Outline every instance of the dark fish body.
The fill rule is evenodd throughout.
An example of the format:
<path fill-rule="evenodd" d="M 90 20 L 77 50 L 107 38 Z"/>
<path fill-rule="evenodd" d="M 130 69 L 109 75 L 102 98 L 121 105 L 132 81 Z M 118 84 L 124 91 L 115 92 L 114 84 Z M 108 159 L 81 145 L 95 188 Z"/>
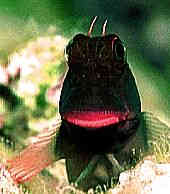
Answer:
<path fill-rule="evenodd" d="M 127 168 L 130 164 L 134 165 L 134 161 L 141 159 L 149 150 L 149 141 L 155 139 L 159 139 L 158 131 L 163 130 L 169 133 L 169 128 L 158 120 L 150 113 L 141 113 L 141 103 L 135 79 L 127 62 L 126 54 L 126 50 L 118 36 L 114 34 L 108 35 L 101 37 L 89 37 L 81 34 L 77 34 L 65 49 L 68 56 L 68 63 L 69 69 L 63 84 L 60 101 L 60 112 L 62 120 L 60 131 L 62 135 L 63 142 L 68 139 L 68 145 L 72 145 L 73 150 L 67 153 L 66 162 L 68 177 L 70 182 L 76 182 L 79 187 L 87 191 L 90 187 L 94 187 L 100 184 L 104 184 L 109 185 L 113 177 L 117 178 L 122 170 Z M 68 150 L 66 148 L 62 150 Z"/>
<path fill-rule="evenodd" d="M 60 113 L 63 121 L 60 130 L 65 130 L 65 132 L 73 143 L 76 143 L 78 147 L 82 147 L 88 151 L 101 152 L 106 150 L 112 152 L 113 150 L 117 151 L 118 147 L 122 147 L 125 143 L 137 130 L 139 123 L 138 115 L 141 110 L 141 105 L 139 95 L 134 78 L 127 63 L 125 49 L 120 39 L 114 34 L 101 37 L 97 37 L 91 38 L 81 34 L 79 34 L 74 37 L 72 42 L 66 47 L 66 54 L 68 54 L 68 63 L 69 69 L 63 84 L 60 101 Z M 101 144 L 102 140 L 104 145 Z"/>
<path fill-rule="evenodd" d="M 58 133 L 57 130 L 58 124 L 52 125 L 49 129 L 45 129 L 40 135 L 36 137 L 36 141 L 26 148 L 20 155 L 9 162 L 9 170 L 13 178 L 18 182 L 24 182 L 37 174 L 48 165 L 62 158 L 66 159 L 66 167 L 69 183 L 75 183 L 80 189 L 87 190 L 100 184 L 105 184 L 109 186 L 112 178 L 117 179 L 121 171 L 134 162 L 147 153 L 150 148 L 149 142 L 155 141 L 159 141 L 161 135 L 166 134 L 169 138 L 170 128 L 158 119 L 151 113 L 147 113 L 141 112 L 141 103 L 139 94 L 134 77 L 127 62 L 127 55 L 125 47 L 119 37 L 115 34 L 105 35 L 105 23 L 103 29 L 103 36 L 99 37 L 90 37 L 93 22 L 88 36 L 81 34 L 76 35 L 69 43 L 66 48 L 67 61 L 69 69 L 63 83 L 59 106 L 59 110 L 61 117 L 61 125 Z"/>
<path fill-rule="evenodd" d="M 60 104 L 59 109 L 62 120 L 59 136 L 63 151 L 67 155 L 66 158 L 67 171 L 70 182 L 75 182 L 85 190 L 98 184 L 107 184 L 113 176 L 118 176 L 120 169 L 119 162 L 123 163 L 130 160 L 131 154 L 127 152 L 131 149 L 130 143 L 134 141 L 140 122 L 139 115 L 141 111 L 141 103 L 134 76 L 132 74 L 126 59 L 126 51 L 121 41 L 117 35 L 113 34 L 101 37 L 89 37 L 82 34 L 77 34 L 66 48 L 66 53 L 68 56 L 68 63 L 69 69 L 63 84 L 60 100 Z M 101 177 L 96 173 L 94 169 L 86 175 L 85 179 L 81 172 L 91 163 L 97 168 L 105 168 L 105 176 Z M 67 146 L 71 145 L 73 149 L 69 153 L 67 147 Z M 114 160 L 114 158 L 117 154 L 118 158 L 121 153 L 121 159 Z M 69 142 L 66 147 L 64 142 Z M 80 162 L 82 167 L 77 167 Z M 115 160 L 118 163 L 115 165 Z"/>

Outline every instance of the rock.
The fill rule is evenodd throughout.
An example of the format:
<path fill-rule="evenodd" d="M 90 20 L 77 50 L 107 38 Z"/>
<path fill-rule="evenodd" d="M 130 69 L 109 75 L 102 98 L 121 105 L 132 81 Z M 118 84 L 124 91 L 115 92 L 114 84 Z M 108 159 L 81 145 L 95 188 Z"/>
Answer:
<path fill-rule="evenodd" d="M 148 184 L 154 180 L 156 176 L 155 169 L 155 164 L 152 162 L 148 160 L 144 161 L 144 162 L 139 169 L 139 170 L 140 171 L 136 170 L 136 173 L 139 177 L 141 183 Z"/>
<path fill-rule="evenodd" d="M 163 176 L 158 177 L 154 180 L 150 186 L 151 190 L 152 190 L 150 194 L 169 194 L 170 192 L 170 176 L 163 175 Z"/>
<path fill-rule="evenodd" d="M 15 184 L 11 177 L 9 172 L 6 169 L 4 165 L 0 164 L 0 193 L 5 194 L 23 194 L 22 190 L 20 187 L 19 189 L 16 183 Z"/>
<path fill-rule="evenodd" d="M 156 174 L 158 175 L 162 175 L 166 174 L 166 175 L 170 176 L 170 164 L 156 164 Z"/>
<path fill-rule="evenodd" d="M 119 182 L 120 184 L 113 189 L 111 189 L 106 193 L 111 194 L 170 194 L 170 164 L 157 164 L 149 160 L 144 160 L 142 164 L 139 165 L 134 169 L 129 170 L 121 173 L 119 178 Z"/>

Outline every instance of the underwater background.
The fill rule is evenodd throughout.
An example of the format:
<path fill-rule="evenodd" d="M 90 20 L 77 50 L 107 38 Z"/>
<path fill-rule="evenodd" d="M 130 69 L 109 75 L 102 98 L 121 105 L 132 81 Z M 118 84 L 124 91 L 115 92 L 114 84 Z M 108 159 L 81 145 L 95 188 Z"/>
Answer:
<path fill-rule="evenodd" d="M 58 83 L 62 75 L 66 71 L 67 67 L 64 57 L 64 49 L 70 39 L 78 33 L 82 33 L 87 34 L 90 24 L 95 16 L 99 16 L 92 32 L 92 36 L 100 36 L 102 32 L 102 27 L 106 19 L 108 20 L 106 31 L 108 34 L 115 33 L 119 35 L 127 48 L 128 58 L 128 62 L 136 79 L 140 94 L 143 110 L 152 112 L 157 116 L 170 125 L 170 26 L 170 4 L 168 0 L 154 2 L 154 0 L 147 1 L 127 0 L 123 1 L 115 0 L 88 0 L 84 1 L 72 0 L 68 1 L 58 0 L 12 0 L 1 0 L 0 3 L 0 136 L 2 140 L 1 149 L 2 150 L 4 140 L 11 149 L 13 141 L 15 145 L 12 151 L 8 152 L 8 156 L 4 156 L 3 151 L 0 151 L 1 160 L 14 154 L 11 152 L 22 150 L 30 141 L 30 137 L 36 135 L 51 122 L 58 116 L 58 105 L 60 94 L 60 89 Z"/>

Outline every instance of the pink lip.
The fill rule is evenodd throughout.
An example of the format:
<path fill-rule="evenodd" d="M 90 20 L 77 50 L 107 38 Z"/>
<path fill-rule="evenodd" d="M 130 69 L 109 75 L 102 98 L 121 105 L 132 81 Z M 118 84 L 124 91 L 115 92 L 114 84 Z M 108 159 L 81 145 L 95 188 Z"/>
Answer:
<path fill-rule="evenodd" d="M 116 124 L 127 119 L 127 114 L 125 113 L 109 111 L 96 111 L 98 112 L 92 111 L 82 111 L 84 112 L 78 111 L 73 111 L 64 114 L 64 119 L 71 123 L 75 125 L 77 125 L 81 127 L 90 128 L 98 128 L 111 125 Z"/>

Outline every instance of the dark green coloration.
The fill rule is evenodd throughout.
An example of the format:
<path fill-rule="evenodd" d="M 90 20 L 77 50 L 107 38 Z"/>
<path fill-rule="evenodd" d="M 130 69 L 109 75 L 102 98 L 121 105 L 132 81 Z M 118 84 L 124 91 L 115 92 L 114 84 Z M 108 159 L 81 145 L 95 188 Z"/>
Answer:
<path fill-rule="evenodd" d="M 49 86 L 44 85 L 40 85 L 40 92 L 36 97 L 36 104 L 37 108 L 43 109 L 42 110 L 46 108 L 47 104 L 45 97 L 46 91 L 48 87 Z"/>
<path fill-rule="evenodd" d="M 46 90 L 47 92 L 48 86 L 46 85 L 40 85 L 40 91 L 38 95 L 36 97 L 36 110 L 34 110 L 33 115 L 35 117 L 39 118 L 40 116 L 44 116 L 45 114 L 45 112 L 49 104 L 48 103 L 46 100 L 46 95 L 45 97 L 46 93 Z"/>
<path fill-rule="evenodd" d="M 2 84 L 0 84 L 0 98 L 1 98 L 6 102 L 7 102 L 9 110 L 11 111 L 15 111 L 18 106 L 22 104 L 23 104 L 22 99 L 15 94 L 10 87 L 6 86 Z"/>
<path fill-rule="evenodd" d="M 26 107 L 25 107 L 23 99 L 18 96 L 15 93 L 9 86 L 6 86 L 2 84 L 0 84 L 0 97 L 3 101 L 4 102 L 2 108 L 7 111 L 4 113 L 2 113 L 2 117 L 3 115 L 5 119 L 5 121 L 1 129 L 0 130 L 0 136 L 9 141 L 4 141 L 4 142 L 10 146 L 10 144 L 5 142 L 10 142 L 10 141 L 16 143 L 16 142 L 22 144 L 22 138 L 25 138 L 28 134 L 29 129 L 28 125 L 28 121 Z"/>

